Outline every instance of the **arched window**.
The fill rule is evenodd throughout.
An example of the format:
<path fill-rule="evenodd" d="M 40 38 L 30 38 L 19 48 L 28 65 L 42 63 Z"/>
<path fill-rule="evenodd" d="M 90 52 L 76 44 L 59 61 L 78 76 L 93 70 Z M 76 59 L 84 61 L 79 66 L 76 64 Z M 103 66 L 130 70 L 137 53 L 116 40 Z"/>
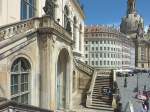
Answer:
<path fill-rule="evenodd" d="M 26 19 L 28 19 L 34 16 L 35 16 L 35 4 L 36 6 L 35 1 L 37 0 L 21 0 L 21 20 Z"/>
<path fill-rule="evenodd" d="M 79 49 L 81 52 L 82 42 L 82 25 L 80 23 L 79 34 Z"/>
<path fill-rule="evenodd" d="M 74 70 L 73 72 L 73 92 L 75 92 L 76 88 L 76 74 Z"/>
<path fill-rule="evenodd" d="M 76 40 L 76 38 L 77 34 L 76 36 L 77 25 L 76 27 L 77 23 L 77 19 L 78 18 L 74 17 L 73 22 L 73 39 L 75 42 L 74 47 L 75 49 Z"/>
<path fill-rule="evenodd" d="M 69 9 L 66 5 L 64 8 L 64 27 L 70 34 L 71 32 L 71 24 L 69 20 L 69 12 L 70 14 Z"/>
<path fill-rule="evenodd" d="M 31 66 L 27 59 L 21 57 L 21 58 L 16 59 L 12 65 L 11 70 L 11 100 L 18 102 L 18 103 L 29 104 L 30 91 L 29 86 L 29 77 L 31 70 Z"/>

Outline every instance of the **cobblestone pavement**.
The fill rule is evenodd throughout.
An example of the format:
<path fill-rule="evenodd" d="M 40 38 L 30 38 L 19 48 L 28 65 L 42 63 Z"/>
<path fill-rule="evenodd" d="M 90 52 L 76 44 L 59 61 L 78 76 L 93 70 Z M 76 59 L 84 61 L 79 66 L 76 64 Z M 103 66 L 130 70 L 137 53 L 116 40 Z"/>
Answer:
<path fill-rule="evenodd" d="M 123 110 L 128 102 L 128 101 L 132 101 L 131 102 L 133 105 L 135 112 L 139 112 L 139 109 L 140 111 L 142 106 L 141 101 L 138 100 L 134 98 L 136 94 L 136 92 L 134 92 L 134 90 L 137 86 L 137 77 L 136 75 L 134 76 L 127 77 L 127 88 L 124 88 L 124 77 L 117 77 L 118 86 L 119 86 L 121 97 L 121 101 L 123 105 Z M 144 87 L 145 84 L 148 91 L 149 89 L 150 91 L 150 77 L 148 77 L 148 74 L 140 73 L 138 73 L 138 84 L 139 90 L 143 91 Z M 150 101 L 149 102 L 150 104 Z"/>

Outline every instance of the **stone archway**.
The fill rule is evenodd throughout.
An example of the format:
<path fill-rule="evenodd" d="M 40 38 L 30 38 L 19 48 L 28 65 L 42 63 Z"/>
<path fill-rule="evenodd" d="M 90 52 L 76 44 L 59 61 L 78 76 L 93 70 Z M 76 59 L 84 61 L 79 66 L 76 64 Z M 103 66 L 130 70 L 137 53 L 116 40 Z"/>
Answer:
<path fill-rule="evenodd" d="M 69 96 L 67 94 L 69 90 L 67 87 L 69 86 L 67 85 L 69 80 L 68 79 L 70 70 L 69 67 L 70 64 L 68 63 L 70 63 L 69 54 L 67 50 L 66 49 L 62 49 L 59 54 L 57 64 L 57 94 L 56 92 L 57 96 L 57 109 L 62 109 L 66 108 L 66 105 L 67 99 Z"/>

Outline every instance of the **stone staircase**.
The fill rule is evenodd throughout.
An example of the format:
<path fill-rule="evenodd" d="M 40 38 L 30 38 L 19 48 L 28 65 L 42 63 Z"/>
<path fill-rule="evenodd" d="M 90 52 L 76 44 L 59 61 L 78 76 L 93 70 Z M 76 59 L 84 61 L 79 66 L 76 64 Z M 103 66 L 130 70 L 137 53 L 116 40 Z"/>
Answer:
<path fill-rule="evenodd" d="M 90 103 L 91 104 L 86 107 L 90 108 L 95 109 L 105 112 L 112 112 L 115 110 L 112 107 L 112 101 L 113 97 L 114 96 L 110 95 L 111 96 L 107 95 L 107 92 L 108 88 L 111 88 L 112 90 L 113 86 L 113 76 L 109 75 L 101 75 L 97 74 L 95 77 L 95 82 L 94 80 L 93 88 L 92 90 L 90 100 L 91 98 Z"/>

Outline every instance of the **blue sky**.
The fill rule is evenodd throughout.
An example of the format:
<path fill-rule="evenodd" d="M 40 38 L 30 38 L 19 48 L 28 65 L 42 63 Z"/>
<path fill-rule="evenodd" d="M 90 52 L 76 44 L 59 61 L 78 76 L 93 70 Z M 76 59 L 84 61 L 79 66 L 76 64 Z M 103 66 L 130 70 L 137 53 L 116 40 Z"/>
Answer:
<path fill-rule="evenodd" d="M 92 24 L 112 24 L 119 25 L 121 21 L 121 18 L 126 15 L 127 1 L 128 0 L 80 0 L 81 2 L 84 6 L 85 15 L 86 15 L 85 23 L 89 25 Z M 144 18 L 145 25 L 149 25 L 150 23 L 150 0 L 136 0 L 136 5 L 138 13 Z"/>

